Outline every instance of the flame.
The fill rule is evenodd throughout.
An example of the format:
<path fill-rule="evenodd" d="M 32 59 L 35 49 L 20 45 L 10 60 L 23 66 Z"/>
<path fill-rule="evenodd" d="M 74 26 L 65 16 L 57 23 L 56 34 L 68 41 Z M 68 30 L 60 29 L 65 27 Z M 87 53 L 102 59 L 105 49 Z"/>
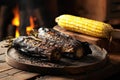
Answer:
<path fill-rule="evenodd" d="M 20 25 L 19 18 L 19 12 L 18 8 L 15 8 L 13 11 L 14 17 L 12 21 L 12 24 L 18 27 Z"/>
<path fill-rule="evenodd" d="M 17 8 L 16 7 L 13 11 L 14 17 L 12 21 L 12 25 L 15 25 L 16 27 L 15 37 L 19 37 L 20 36 L 18 28 L 20 24 L 20 19 L 19 21 L 20 18 L 19 13 L 19 9 Z M 27 34 L 29 34 L 29 33 L 34 27 L 34 21 L 32 16 L 31 15 L 29 19 L 30 23 L 30 26 L 27 26 L 26 29 Z"/>
<path fill-rule="evenodd" d="M 18 29 L 16 29 L 15 36 L 15 37 L 19 37 L 20 35 Z"/>
<path fill-rule="evenodd" d="M 27 26 L 26 30 L 27 32 L 28 35 L 29 33 L 34 27 L 34 21 L 32 16 L 30 16 L 30 26 Z"/>

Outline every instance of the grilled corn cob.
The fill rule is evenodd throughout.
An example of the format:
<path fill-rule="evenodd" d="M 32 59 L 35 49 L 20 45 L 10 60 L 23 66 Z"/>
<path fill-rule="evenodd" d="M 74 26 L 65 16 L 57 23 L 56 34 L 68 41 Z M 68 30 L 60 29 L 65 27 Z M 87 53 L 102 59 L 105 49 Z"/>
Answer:
<path fill-rule="evenodd" d="M 85 18 L 72 15 L 67 14 L 63 14 L 65 15 L 62 15 L 56 18 L 55 20 L 59 26 L 65 28 L 67 30 L 68 30 L 81 33 L 84 34 L 85 34 L 96 37 L 105 38 L 109 38 L 112 30 L 113 30 L 112 26 L 103 22 L 98 21 Z"/>

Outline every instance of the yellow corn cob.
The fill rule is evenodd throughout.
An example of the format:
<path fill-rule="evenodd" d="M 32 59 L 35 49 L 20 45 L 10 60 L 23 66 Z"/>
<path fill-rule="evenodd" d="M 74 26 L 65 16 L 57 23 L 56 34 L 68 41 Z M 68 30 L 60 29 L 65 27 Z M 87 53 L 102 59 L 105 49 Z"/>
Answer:
<path fill-rule="evenodd" d="M 110 34 L 113 29 L 111 26 L 112 25 L 107 24 L 103 22 L 98 21 L 85 18 L 71 15 L 67 14 L 63 14 L 65 15 L 62 15 L 56 18 L 55 20 L 59 26 L 65 28 L 67 30 L 68 30 L 81 33 L 96 37 L 105 38 L 111 37 L 110 36 Z"/>

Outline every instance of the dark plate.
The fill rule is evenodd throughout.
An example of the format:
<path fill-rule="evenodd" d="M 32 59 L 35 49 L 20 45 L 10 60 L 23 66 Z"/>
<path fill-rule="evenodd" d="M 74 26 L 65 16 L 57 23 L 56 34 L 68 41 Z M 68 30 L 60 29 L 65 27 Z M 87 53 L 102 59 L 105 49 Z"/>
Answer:
<path fill-rule="evenodd" d="M 9 65 L 18 69 L 24 70 L 26 71 L 30 71 L 32 72 L 54 74 L 54 73 L 57 74 L 55 73 L 62 74 L 71 74 L 84 73 L 95 70 L 99 69 L 103 66 L 104 66 L 106 62 L 108 57 L 107 54 L 106 50 L 102 49 L 95 45 L 90 45 L 90 46 L 92 50 L 92 54 L 85 56 L 78 60 L 69 59 L 67 58 L 63 58 L 58 62 L 52 62 L 42 61 L 37 58 L 33 58 L 20 54 L 17 50 L 13 48 L 9 48 L 6 55 L 6 61 Z"/>

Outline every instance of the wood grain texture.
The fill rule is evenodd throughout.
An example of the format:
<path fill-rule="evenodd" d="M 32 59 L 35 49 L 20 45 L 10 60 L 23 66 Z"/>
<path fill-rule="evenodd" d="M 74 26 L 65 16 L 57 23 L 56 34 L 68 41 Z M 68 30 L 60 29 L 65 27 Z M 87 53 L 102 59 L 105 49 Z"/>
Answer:
<path fill-rule="evenodd" d="M 54 25 L 54 29 L 60 32 L 71 36 L 79 40 L 84 42 L 88 42 L 92 44 L 95 44 L 101 47 L 102 48 L 104 48 L 108 50 L 109 48 L 108 49 L 109 44 L 109 40 L 105 38 L 106 39 L 98 38 L 94 37 L 82 34 L 73 32 L 71 31 L 66 30 L 56 25 L 55 27 Z"/>
<path fill-rule="evenodd" d="M 105 38 L 98 38 L 86 35 L 78 33 L 77 33 L 70 31 L 64 29 L 56 25 L 56 26 L 53 27 L 54 29 L 60 32 L 71 36 L 81 41 L 85 42 L 86 41 L 90 43 L 95 44 L 101 47 L 101 48 L 105 48 L 109 53 L 119 53 L 120 51 L 119 47 L 118 46 L 120 45 L 120 41 L 118 33 L 120 33 L 120 30 L 118 30 L 115 32 L 113 34 L 114 37 L 113 37 L 112 41 L 109 40 Z"/>
<path fill-rule="evenodd" d="M 36 76 L 38 76 L 38 74 L 36 73 L 24 72 L 26 71 L 19 70 L 12 67 L 7 64 L 6 63 L 5 57 L 7 57 L 5 55 L 7 51 L 8 47 L 5 47 L 6 43 L 7 45 L 6 41 L 1 41 L 0 44 L 0 80 L 26 80 Z"/>
<path fill-rule="evenodd" d="M 12 67 L 8 65 L 4 62 L 1 62 L 0 65 L 0 80 L 102 80 L 107 78 L 115 74 L 120 71 L 120 53 L 108 53 L 109 55 L 109 60 L 107 64 L 100 69 L 92 71 L 93 72 L 87 72 L 82 74 L 72 75 L 69 74 L 65 75 L 48 75 L 46 74 L 44 75 L 33 73 L 28 72 L 19 70 Z M 3 52 L 7 52 L 8 51 L 4 51 L 8 49 L 3 49 L 3 46 L 2 48 L 0 47 L 0 48 L 1 52 L 0 51 L 0 57 L 2 56 L 3 58 L 0 58 L 1 61 L 2 60 L 4 61 L 5 56 L 3 56 L 4 55 Z M 5 42 L 0 42 L 0 45 L 1 47 L 1 43 L 2 44 Z M 1 53 L 2 52 L 2 54 Z"/>
<path fill-rule="evenodd" d="M 7 53 L 6 56 L 6 62 L 10 65 L 19 69 L 29 71 L 36 72 L 42 74 L 42 73 L 47 74 L 52 74 L 53 71 L 53 74 L 75 74 L 89 72 L 94 70 L 98 70 L 99 69 L 106 64 L 107 59 L 107 55 L 106 51 L 97 49 L 95 49 L 96 47 L 92 45 L 91 46 L 91 47 L 93 51 L 93 53 L 89 55 L 85 56 L 78 60 L 75 60 L 62 57 L 60 61 L 56 64 L 55 62 L 51 62 L 41 61 L 37 59 L 30 59 L 32 58 L 24 55 L 20 55 L 23 54 L 17 51 L 17 50 L 13 48 L 9 48 Z"/>

